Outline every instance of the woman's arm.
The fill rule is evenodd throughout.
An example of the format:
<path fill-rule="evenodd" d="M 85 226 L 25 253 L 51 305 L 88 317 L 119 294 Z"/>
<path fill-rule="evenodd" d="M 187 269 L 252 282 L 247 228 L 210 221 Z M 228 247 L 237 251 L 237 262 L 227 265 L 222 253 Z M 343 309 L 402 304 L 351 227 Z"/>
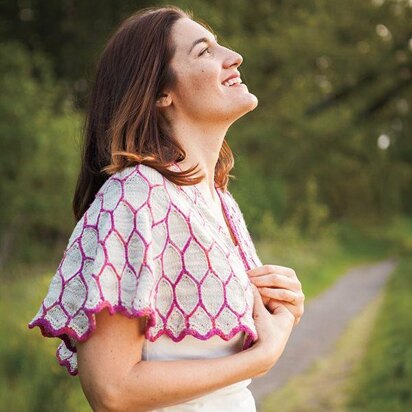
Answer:
<path fill-rule="evenodd" d="M 196 398 L 234 383 L 266 373 L 273 365 L 273 358 L 277 359 L 283 351 L 289 334 L 285 333 L 284 337 L 280 336 L 273 348 L 275 356 L 270 357 L 256 346 L 228 356 L 210 359 L 154 361 L 140 359 L 145 338 L 144 333 L 146 318 L 131 318 L 118 314 L 111 316 L 106 309 L 96 315 L 96 329 L 88 340 L 77 345 L 78 355 L 78 367 L 81 384 L 86 396 L 94 411 L 98 412 L 145 411 L 177 404 Z"/>

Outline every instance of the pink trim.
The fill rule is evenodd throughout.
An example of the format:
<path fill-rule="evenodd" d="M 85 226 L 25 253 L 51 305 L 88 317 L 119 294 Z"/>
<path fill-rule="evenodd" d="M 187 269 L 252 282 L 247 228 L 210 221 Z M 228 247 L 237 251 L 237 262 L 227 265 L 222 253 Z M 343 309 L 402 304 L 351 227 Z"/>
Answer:
<path fill-rule="evenodd" d="M 58 329 L 54 328 L 47 319 L 43 318 L 37 319 L 27 325 L 30 330 L 35 327 L 39 327 L 42 335 L 48 338 L 52 338 L 56 337 L 62 339 L 68 350 L 77 353 L 77 349 L 71 345 L 69 337 L 77 341 L 82 342 L 86 341 L 96 328 L 95 318 L 91 315 L 98 313 L 106 307 L 111 315 L 118 313 L 125 315 L 129 318 L 136 318 L 142 316 L 149 316 L 148 326 L 155 323 L 154 313 L 152 309 L 146 308 L 138 311 L 132 310 L 132 315 L 124 306 L 118 305 L 112 306 L 109 302 L 104 301 L 94 309 L 89 310 L 83 309 L 86 313 L 88 317 L 90 326 L 84 335 L 79 335 L 72 329 L 66 326 Z M 151 342 L 155 342 L 160 336 L 165 335 L 172 339 L 174 342 L 178 342 L 190 335 L 199 339 L 205 341 L 214 336 L 220 336 L 223 340 L 227 341 L 240 332 L 246 332 L 246 337 L 242 350 L 249 348 L 258 337 L 256 333 L 245 325 L 239 325 L 226 334 L 219 329 L 215 328 L 211 329 L 206 335 L 202 335 L 195 330 L 188 328 L 184 329 L 176 338 L 171 330 L 166 327 L 154 336 L 150 334 L 150 329 L 146 327 L 145 337 Z M 59 364 L 65 367 L 71 376 L 75 376 L 79 374 L 77 368 L 73 370 L 69 361 L 61 358 L 57 350 L 56 354 Z"/>

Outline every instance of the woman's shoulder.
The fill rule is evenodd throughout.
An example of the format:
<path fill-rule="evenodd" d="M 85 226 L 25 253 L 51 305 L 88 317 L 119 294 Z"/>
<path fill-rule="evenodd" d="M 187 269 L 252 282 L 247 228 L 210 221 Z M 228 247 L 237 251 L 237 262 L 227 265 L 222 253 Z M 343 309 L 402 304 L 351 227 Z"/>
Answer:
<path fill-rule="evenodd" d="M 157 193 L 165 193 L 166 183 L 166 178 L 156 169 L 147 165 L 141 164 L 127 167 L 111 175 L 105 182 L 96 194 L 96 198 L 100 200 L 104 209 L 112 210 L 122 202 L 126 203 L 130 207 L 136 211 L 146 205 L 148 206 L 155 201 L 154 198 L 158 198 Z"/>

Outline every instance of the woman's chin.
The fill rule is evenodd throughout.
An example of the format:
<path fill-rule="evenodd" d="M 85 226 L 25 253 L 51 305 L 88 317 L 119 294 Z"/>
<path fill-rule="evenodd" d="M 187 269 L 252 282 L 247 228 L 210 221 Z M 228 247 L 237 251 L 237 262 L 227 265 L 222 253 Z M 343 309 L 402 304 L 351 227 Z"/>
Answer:
<path fill-rule="evenodd" d="M 257 107 L 258 103 L 258 99 L 254 94 L 250 92 L 245 84 L 240 85 L 228 87 L 224 87 L 226 93 L 230 93 L 224 97 L 228 96 L 231 103 L 231 105 L 236 105 L 237 107 L 241 106 L 244 107 L 246 106 L 250 109 L 247 111 L 250 111 Z"/>
<path fill-rule="evenodd" d="M 254 110 L 258 105 L 258 100 L 257 96 L 253 95 L 255 94 L 250 93 L 249 94 L 251 98 L 250 101 L 251 99 L 251 107 L 250 111 Z"/>
<path fill-rule="evenodd" d="M 240 112 L 242 116 L 243 115 L 249 112 L 254 110 L 258 105 L 258 99 L 255 95 L 251 93 L 247 93 L 247 95 L 243 96 L 242 100 L 237 107 L 237 112 Z"/>
<path fill-rule="evenodd" d="M 248 113 L 254 110 L 258 105 L 258 99 L 253 93 L 247 92 L 236 98 L 232 98 L 225 106 L 221 106 L 217 113 L 213 113 L 216 117 L 216 121 L 219 119 L 226 123 L 229 121 L 230 124 L 237 120 Z M 210 119 L 211 115 L 207 117 Z"/>

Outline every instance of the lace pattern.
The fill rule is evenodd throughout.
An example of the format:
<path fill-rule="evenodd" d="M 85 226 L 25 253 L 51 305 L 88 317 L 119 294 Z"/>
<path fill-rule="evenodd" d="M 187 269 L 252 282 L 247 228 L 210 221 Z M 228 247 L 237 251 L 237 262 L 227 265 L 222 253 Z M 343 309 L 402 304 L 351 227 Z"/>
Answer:
<path fill-rule="evenodd" d="M 78 374 L 77 365 L 76 342 L 86 340 L 95 329 L 95 314 L 107 307 L 111 314 L 121 313 L 129 317 L 149 316 L 144 336 L 153 342 L 164 333 L 177 343 L 189 334 L 204 341 L 216 335 L 227 341 L 240 331 L 247 332 L 243 349 L 249 348 L 258 337 L 253 320 L 253 294 L 246 270 L 261 264 L 239 207 L 231 194 L 217 189 L 226 215 L 238 242 L 237 248 L 207 208 L 195 187 L 175 185 L 154 169 L 145 165 L 137 165 L 110 176 L 74 229 L 57 270 L 51 280 L 48 291 L 37 313 L 27 326 L 31 328 L 39 327 L 43 336 L 61 338 L 56 354 L 58 361 L 73 376 Z"/>

